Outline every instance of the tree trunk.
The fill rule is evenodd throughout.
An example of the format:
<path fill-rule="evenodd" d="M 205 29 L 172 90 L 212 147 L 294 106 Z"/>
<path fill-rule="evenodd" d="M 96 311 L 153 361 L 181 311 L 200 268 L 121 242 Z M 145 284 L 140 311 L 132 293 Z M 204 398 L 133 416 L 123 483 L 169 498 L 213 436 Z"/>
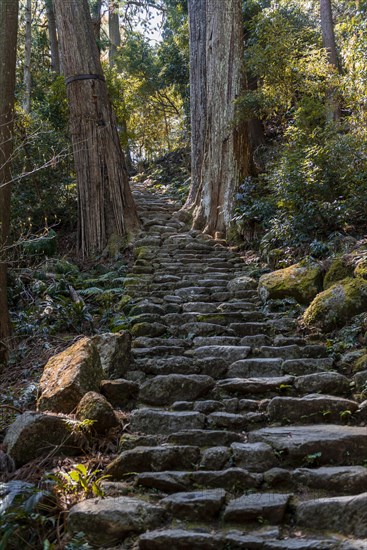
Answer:
<path fill-rule="evenodd" d="M 11 331 L 7 302 L 7 290 L 6 281 L 7 277 L 6 248 L 9 239 L 10 221 L 11 166 L 10 165 L 13 148 L 12 144 L 14 104 L 16 53 L 18 18 L 18 0 L 1 0 L 0 5 L 0 87 L 1 91 L 0 98 L 0 364 L 5 362 L 7 357 L 8 341 Z"/>
<path fill-rule="evenodd" d="M 205 72 L 200 69 L 198 79 L 205 77 L 205 82 L 195 83 L 193 102 L 202 101 L 197 92 L 205 87 L 206 91 L 205 134 L 202 152 L 199 148 L 200 157 L 194 158 L 194 170 L 199 170 L 200 181 L 195 204 L 193 226 L 210 234 L 224 236 L 231 223 L 235 194 L 239 185 L 249 173 L 249 157 L 248 126 L 246 122 L 236 120 L 235 101 L 245 89 L 243 30 L 242 4 L 241 0 L 228 0 L 224 10 L 222 0 L 207 0 L 205 13 L 206 31 L 205 35 L 206 49 L 205 53 L 206 63 Z M 202 139 L 202 129 L 198 138 L 193 133 L 193 139 Z M 194 105 L 197 113 L 201 107 Z"/>
<path fill-rule="evenodd" d="M 24 84 L 24 91 L 23 108 L 26 113 L 30 113 L 31 107 L 31 61 L 32 39 L 32 0 L 27 0 L 25 11 L 25 41 L 24 64 L 24 76 L 23 80 Z"/>
<path fill-rule="evenodd" d="M 190 102 L 191 124 L 191 184 L 189 194 L 183 209 L 190 211 L 194 208 L 196 200 L 199 200 L 198 194 L 200 186 L 202 165 L 203 165 L 205 136 L 206 132 L 206 115 L 207 109 L 206 86 L 206 0 L 188 0 L 189 25 L 190 41 Z"/>
<path fill-rule="evenodd" d="M 51 57 L 51 68 L 55 73 L 60 74 L 60 61 L 58 43 L 56 24 L 53 4 L 53 0 L 46 0 L 46 7 L 48 26 L 49 37 Z"/>
<path fill-rule="evenodd" d="M 100 49 L 101 29 L 101 16 L 102 0 L 93 0 L 92 5 L 91 16 L 92 18 L 93 30 L 96 42 L 97 42 L 98 49 Z"/>
<path fill-rule="evenodd" d="M 323 44 L 328 53 L 329 62 L 338 72 L 339 68 L 336 44 L 333 21 L 332 12 L 331 0 L 320 0 L 320 13 Z M 329 96 L 327 102 L 327 120 L 337 120 L 340 115 L 340 109 L 338 103 L 333 96 L 333 90 L 330 90 Z"/>
<path fill-rule="evenodd" d="M 55 0 L 54 4 L 60 45 L 66 78 L 70 112 L 70 126 L 72 137 L 74 158 L 78 184 L 79 214 L 79 248 L 82 256 L 89 256 L 103 251 L 113 236 L 126 236 L 137 231 L 140 225 L 136 209 L 129 186 L 124 156 L 119 141 L 115 120 L 107 93 L 107 88 L 103 75 L 97 46 L 95 40 L 87 0 Z"/>
<path fill-rule="evenodd" d="M 111 68 L 115 65 L 115 59 L 118 47 L 120 47 L 121 41 L 120 25 L 119 18 L 118 3 L 114 0 L 110 0 L 109 5 L 109 42 L 110 40 L 109 49 L 109 62 Z"/>
<path fill-rule="evenodd" d="M 110 0 L 109 7 L 109 63 L 110 67 L 114 67 L 116 58 L 117 50 L 121 44 L 121 39 L 119 15 L 119 2 L 114 0 Z M 122 120 L 120 130 L 125 156 L 127 170 L 129 174 L 133 174 L 135 171 L 133 165 L 128 139 L 127 120 Z M 121 102 L 124 103 L 124 91 L 121 89 Z"/>
<path fill-rule="evenodd" d="M 328 50 L 329 61 L 334 67 L 338 68 L 338 61 L 337 52 L 334 29 L 332 13 L 331 0 L 320 0 L 320 9 L 321 25 L 323 41 L 324 48 Z"/>

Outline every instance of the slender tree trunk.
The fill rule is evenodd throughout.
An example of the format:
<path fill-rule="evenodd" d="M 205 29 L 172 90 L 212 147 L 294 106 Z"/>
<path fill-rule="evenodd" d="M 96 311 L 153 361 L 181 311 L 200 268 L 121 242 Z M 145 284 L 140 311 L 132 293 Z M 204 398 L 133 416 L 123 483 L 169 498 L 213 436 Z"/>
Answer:
<path fill-rule="evenodd" d="M 109 61 L 110 67 L 114 67 L 115 65 L 117 51 L 121 44 L 121 39 L 119 15 L 119 2 L 115 0 L 110 0 L 109 7 Z M 133 174 L 135 172 L 132 161 L 128 138 L 127 120 L 123 120 L 119 129 L 121 133 L 121 137 L 125 155 L 127 169 L 129 174 Z M 121 102 L 124 103 L 124 91 L 121 89 Z"/>
<path fill-rule="evenodd" d="M 93 29 L 95 37 L 98 47 L 99 50 L 100 48 L 101 32 L 101 16 L 102 0 L 93 0 L 92 7 L 92 11 L 91 15 L 92 19 Z"/>
<path fill-rule="evenodd" d="M 121 44 L 121 38 L 120 27 L 118 6 L 118 2 L 114 0 L 110 0 L 109 5 L 109 42 L 110 40 L 109 49 L 109 62 L 111 68 L 115 65 L 115 59 L 117 51 Z"/>
<path fill-rule="evenodd" d="M 11 176 L 11 159 L 13 148 L 12 138 L 13 132 L 13 124 L 15 80 L 16 51 L 18 20 L 18 0 L 1 0 L 0 5 L 0 132 L 0 364 L 5 362 L 7 357 L 8 343 L 11 330 L 7 301 L 7 261 L 6 247 L 8 243 L 10 227 L 10 208 L 11 188 L 10 184 Z"/>
<path fill-rule="evenodd" d="M 224 10 L 222 0 L 207 0 L 205 17 L 206 27 L 205 39 L 206 45 L 206 65 L 205 72 L 200 70 L 198 79 L 205 75 L 206 98 L 205 135 L 201 157 L 193 159 L 196 164 L 195 170 L 199 170 L 200 183 L 196 195 L 193 226 L 213 235 L 224 236 L 231 223 L 236 190 L 249 171 L 249 157 L 248 126 L 246 122 L 236 120 L 235 101 L 245 89 L 245 77 L 243 63 L 244 55 L 242 13 L 242 0 L 227 0 Z M 201 90 L 204 83 L 196 83 L 194 90 Z M 194 101 L 201 101 L 200 96 L 194 96 Z M 193 108 L 200 109 L 199 105 Z M 200 134 L 198 139 L 203 139 Z"/>
<path fill-rule="evenodd" d="M 198 194 L 200 186 L 202 168 L 204 156 L 204 146 L 206 131 L 207 94 L 206 89 L 206 0 L 189 0 L 188 5 L 190 40 L 190 102 L 191 124 L 191 184 L 189 194 L 183 209 L 190 211 L 194 208 L 196 200 L 199 200 Z"/>
<path fill-rule="evenodd" d="M 55 73 L 60 74 L 60 58 L 59 53 L 57 33 L 55 16 L 53 4 L 53 0 L 46 0 L 46 7 L 48 26 L 49 37 L 51 57 L 51 65 L 52 69 Z"/>
<path fill-rule="evenodd" d="M 87 0 L 55 0 L 54 4 L 60 45 L 66 78 L 70 112 L 70 124 L 78 186 L 79 210 L 79 246 L 82 256 L 88 256 L 103 251 L 111 238 L 117 236 L 126 236 L 137 231 L 140 225 L 134 201 L 129 187 L 124 155 L 121 149 L 114 116 L 108 96 L 92 25 Z"/>
<path fill-rule="evenodd" d="M 26 113 L 30 113 L 31 107 L 31 62 L 32 40 L 32 0 L 27 0 L 25 11 L 25 41 L 24 64 L 24 76 L 23 80 L 24 84 L 24 91 L 23 108 Z"/>
<path fill-rule="evenodd" d="M 336 44 L 333 21 L 332 12 L 331 0 L 320 0 L 320 9 L 321 23 L 323 42 L 324 47 L 327 49 L 330 63 L 338 69 L 338 61 Z"/>
<path fill-rule="evenodd" d="M 331 0 L 320 0 L 320 13 L 323 44 L 328 53 L 329 63 L 339 72 L 339 68 L 333 20 Z M 334 97 L 333 90 L 330 90 L 329 97 L 327 103 L 327 120 L 337 120 L 340 115 L 340 109 L 338 103 Z"/>

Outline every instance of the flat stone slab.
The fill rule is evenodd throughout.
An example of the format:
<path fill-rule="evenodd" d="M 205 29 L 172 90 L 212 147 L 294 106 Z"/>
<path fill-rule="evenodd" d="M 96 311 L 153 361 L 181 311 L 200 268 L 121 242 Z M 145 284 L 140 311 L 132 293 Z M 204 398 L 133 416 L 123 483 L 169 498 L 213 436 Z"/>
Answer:
<path fill-rule="evenodd" d="M 213 518 L 218 515 L 225 501 L 226 495 L 226 491 L 222 489 L 210 489 L 212 490 L 207 490 L 188 492 L 182 492 L 174 494 L 161 500 L 161 505 L 165 506 L 168 511 L 176 518 L 192 520 L 205 520 L 211 518 Z"/>
<path fill-rule="evenodd" d="M 164 376 L 158 376 L 148 381 L 140 387 L 139 400 L 150 405 L 155 405 L 159 406 L 171 404 L 179 400 L 194 400 L 207 394 L 214 387 L 214 381 L 211 377 L 202 375 L 188 375 L 173 374 Z"/>
<path fill-rule="evenodd" d="M 334 396 L 313 394 L 301 398 L 291 397 L 275 397 L 269 403 L 267 412 L 271 421 L 309 423 L 323 423 L 326 419 L 332 422 L 342 422 L 345 417 L 348 419 L 358 408 L 358 404 L 354 401 Z"/>
<path fill-rule="evenodd" d="M 227 446 L 236 441 L 243 441 L 244 437 L 240 433 L 224 430 L 190 430 L 174 433 L 168 436 L 167 441 L 168 443 L 180 445 L 193 445 L 203 447 L 223 446 Z"/>
<path fill-rule="evenodd" d="M 196 531 L 192 531 L 181 529 L 170 529 L 166 530 L 162 530 L 145 533 L 144 535 L 140 536 L 139 543 L 139 550 L 166 550 L 169 548 L 176 550 L 217 550 L 221 548 L 221 542 L 222 540 L 220 536 Z"/>
<path fill-rule="evenodd" d="M 194 352 L 194 358 L 200 358 L 213 357 L 220 358 L 227 363 L 232 363 L 241 359 L 245 359 L 251 351 L 251 347 L 247 346 L 204 346 L 196 348 Z"/>
<path fill-rule="evenodd" d="M 217 390 L 232 394 L 245 396 L 250 395 L 267 394 L 282 391 L 283 386 L 284 387 L 293 385 L 294 377 L 290 376 L 284 376 L 280 377 L 258 378 L 234 378 L 224 379 L 217 382 Z"/>
<path fill-rule="evenodd" d="M 241 377 L 245 378 L 262 377 L 271 377 L 273 376 L 278 377 L 282 376 L 282 368 L 283 360 L 278 358 L 250 358 L 252 359 L 239 360 L 230 365 L 227 374 L 227 378 L 232 378 Z"/>
<path fill-rule="evenodd" d="M 262 481 L 262 475 L 255 473 L 251 473 L 245 469 L 235 468 L 228 468 L 224 470 L 214 471 L 194 471 L 188 474 L 190 479 L 194 484 L 212 488 L 224 488 L 229 491 L 233 491 L 246 490 L 250 488 L 258 487 Z"/>
<path fill-rule="evenodd" d="M 332 368 L 334 362 L 332 358 L 322 358 L 318 359 L 307 358 L 303 359 L 293 359 L 285 360 L 282 367 L 283 373 L 296 376 L 301 376 L 309 374 L 313 374 L 317 372 L 324 372 Z"/>
<path fill-rule="evenodd" d="M 136 447 L 130 450 L 122 452 L 115 460 L 111 462 L 107 468 L 107 473 L 115 479 L 121 479 L 127 474 L 136 472 L 153 471 L 174 470 L 191 469 L 193 465 L 199 461 L 200 457 L 200 448 L 193 446 L 165 446 L 147 447 Z"/>
<path fill-rule="evenodd" d="M 268 470 L 273 467 L 279 462 L 271 446 L 265 443 L 260 442 L 258 443 L 233 443 L 231 447 L 233 455 L 233 459 L 236 466 L 247 469 L 248 471 L 261 472 Z"/>
<path fill-rule="evenodd" d="M 333 531 L 357 537 L 367 537 L 367 492 L 356 496 L 348 496 L 318 499 L 304 502 L 297 507 L 297 525 L 303 527 L 321 531 Z"/>
<path fill-rule="evenodd" d="M 304 393 L 321 393 L 331 395 L 344 395 L 349 394 L 351 390 L 350 386 L 350 382 L 347 377 L 335 372 L 324 372 L 322 373 L 317 373 L 301 376 L 295 379 L 295 383 L 294 385 L 297 392 Z"/>
<path fill-rule="evenodd" d="M 266 493 L 254 493 L 256 494 L 245 495 L 237 499 L 232 500 L 226 508 L 223 517 L 224 521 L 238 523 L 236 522 L 256 521 L 262 518 L 268 520 L 273 524 L 278 524 L 283 520 L 288 502 L 292 495 L 288 494 Z"/>
<path fill-rule="evenodd" d="M 183 430 L 202 429 L 205 423 L 205 417 L 203 414 L 196 412 L 168 412 L 145 408 L 134 411 L 131 417 L 130 426 L 131 431 L 142 432 L 148 434 L 168 434 L 178 432 Z"/>
<path fill-rule="evenodd" d="M 165 520 L 165 511 L 160 507 L 138 499 L 126 497 L 108 497 L 103 499 L 97 498 L 85 500 L 77 504 L 69 510 L 67 528 L 69 532 L 73 534 L 83 531 L 90 543 L 98 547 L 103 546 L 111 546 L 118 543 L 129 535 L 158 527 Z"/>
<path fill-rule="evenodd" d="M 309 455 L 318 454 L 318 461 L 320 465 L 325 465 L 361 464 L 367 455 L 367 446 L 366 427 L 361 427 L 334 425 L 309 425 L 305 426 L 290 426 L 270 428 L 265 428 L 251 432 L 249 436 L 249 442 L 262 441 L 269 444 L 274 448 L 282 453 L 282 461 L 291 465 L 299 465 L 306 462 Z"/>
<path fill-rule="evenodd" d="M 313 489 L 318 489 L 335 492 L 341 492 L 345 494 L 357 494 L 363 492 L 367 486 L 367 468 L 360 466 L 342 466 L 338 467 L 323 467 L 315 469 L 307 468 L 299 468 L 293 472 L 292 477 L 295 482 Z"/>

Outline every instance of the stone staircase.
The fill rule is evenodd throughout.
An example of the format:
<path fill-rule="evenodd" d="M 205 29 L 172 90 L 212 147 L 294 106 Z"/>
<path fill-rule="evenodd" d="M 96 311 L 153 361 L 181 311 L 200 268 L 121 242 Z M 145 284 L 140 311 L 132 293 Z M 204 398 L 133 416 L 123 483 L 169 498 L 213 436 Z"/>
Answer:
<path fill-rule="evenodd" d="M 367 458 L 367 434 L 365 415 L 352 395 L 349 379 L 333 370 L 333 363 L 324 345 L 309 343 L 297 333 L 294 319 L 285 313 L 264 313 L 254 282 L 246 276 L 246 264 L 222 242 L 190 229 L 174 213 L 178 207 L 169 196 L 156 194 L 137 186 L 134 193 L 145 229 L 135 247 L 135 261 L 126 283 L 126 293 L 132 298 L 127 308 L 133 336 L 133 361 L 123 380 L 114 381 L 115 407 L 121 397 L 124 408 L 130 395 L 129 433 L 122 438 L 120 453 L 106 469 L 111 479 L 104 483 L 105 497 L 97 504 L 86 500 L 71 509 L 69 520 L 72 530 L 80 530 L 84 524 L 96 532 L 95 539 L 100 548 L 125 540 L 123 548 L 138 548 L 142 550 L 251 549 L 367 549 L 367 469 L 363 467 Z M 98 510 L 91 519 L 94 505 Z"/>

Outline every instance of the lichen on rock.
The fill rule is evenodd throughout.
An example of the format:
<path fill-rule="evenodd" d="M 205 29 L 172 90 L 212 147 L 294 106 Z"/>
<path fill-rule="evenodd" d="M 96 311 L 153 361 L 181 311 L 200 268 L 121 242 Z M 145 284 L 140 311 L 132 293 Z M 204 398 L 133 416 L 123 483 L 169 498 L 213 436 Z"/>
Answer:
<path fill-rule="evenodd" d="M 345 325 L 351 318 L 365 310 L 367 307 L 367 281 L 360 278 L 346 278 L 316 296 L 316 297 L 304 313 L 303 318 L 304 323 L 309 327 L 315 327 L 328 332 Z"/>
<path fill-rule="evenodd" d="M 307 305 L 311 302 L 322 288 L 322 267 L 316 262 L 305 260 L 297 264 L 264 275 L 260 278 L 258 290 L 261 298 L 264 302 L 270 299 L 281 299 L 291 297 L 297 300 L 299 303 Z"/>

